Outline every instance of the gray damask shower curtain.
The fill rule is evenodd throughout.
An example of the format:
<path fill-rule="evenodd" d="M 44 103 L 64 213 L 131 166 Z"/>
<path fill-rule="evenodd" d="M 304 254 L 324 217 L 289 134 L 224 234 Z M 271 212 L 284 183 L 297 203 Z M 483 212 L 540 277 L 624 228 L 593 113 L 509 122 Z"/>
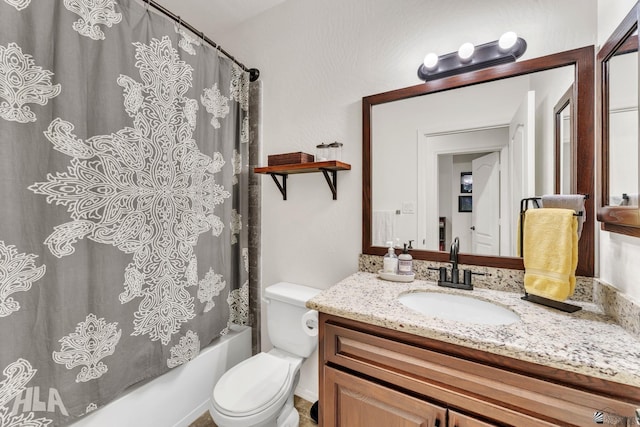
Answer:
<path fill-rule="evenodd" d="M 237 65 L 178 24 L 135 0 L 0 0 L 0 371 L 0 427 L 62 425 L 112 400 L 129 385 L 171 369 L 195 357 L 201 348 L 227 331 L 231 323 L 246 323 L 248 308 L 248 257 L 246 232 L 248 133 L 248 76 Z"/>

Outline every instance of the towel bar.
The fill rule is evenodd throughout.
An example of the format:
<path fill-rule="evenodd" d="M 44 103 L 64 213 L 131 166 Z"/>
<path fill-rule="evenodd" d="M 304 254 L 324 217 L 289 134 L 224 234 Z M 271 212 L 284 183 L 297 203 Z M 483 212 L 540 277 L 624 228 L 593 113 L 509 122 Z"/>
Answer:
<path fill-rule="evenodd" d="M 575 305 L 553 300 L 535 295 L 529 294 L 525 292 L 525 295 L 521 299 L 534 303 L 557 309 L 564 312 L 571 313 L 581 310 L 581 307 Z"/>
<path fill-rule="evenodd" d="M 523 255 L 523 239 L 524 219 L 524 215 L 527 209 L 530 201 L 535 208 L 541 208 L 540 202 L 542 198 L 540 197 L 532 197 L 530 198 L 523 198 L 520 202 L 520 216 L 519 237 L 519 256 L 522 257 Z M 574 216 L 582 217 L 584 215 L 582 211 L 574 213 Z M 590 198 L 588 194 L 583 196 L 586 199 Z"/>
<path fill-rule="evenodd" d="M 525 295 L 521 299 L 534 303 L 557 309 L 564 312 L 571 313 L 581 310 L 581 307 L 575 305 L 553 300 L 535 295 L 529 294 L 525 290 Z M 530 202 L 535 208 L 541 208 L 540 202 L 542 197 L 533 197 L 531 198 L 525 198 L 521 200 L 520 205 L 519 247 L 520 251 L 519 253 L 522 258 L 523 255 L 523 234 L 525 214 Z M 583 216 L 583 211 L 574 212 L 574 216 Z M 585 200 L 589 198 L 589 195 L 584 195 Z"/>

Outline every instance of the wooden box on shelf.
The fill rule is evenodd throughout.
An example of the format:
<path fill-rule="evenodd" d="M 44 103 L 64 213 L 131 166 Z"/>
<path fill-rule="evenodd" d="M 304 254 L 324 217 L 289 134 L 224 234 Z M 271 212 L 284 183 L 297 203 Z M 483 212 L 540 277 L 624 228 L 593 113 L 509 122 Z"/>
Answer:
<path fill-rule="evenodd" d="M 294 153 L 289 153 L 270 155 L 268 157 L 268 166 L 274 166 L 290 164 L 296 164 L 314 162 L 314 155 L 302 152 L 292 152 Z"/>

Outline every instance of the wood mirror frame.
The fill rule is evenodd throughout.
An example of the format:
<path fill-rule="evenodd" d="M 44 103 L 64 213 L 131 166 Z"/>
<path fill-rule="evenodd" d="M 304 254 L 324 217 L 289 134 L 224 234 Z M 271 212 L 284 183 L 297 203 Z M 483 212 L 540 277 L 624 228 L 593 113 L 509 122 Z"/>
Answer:
<path fill-rule="evenodd" d="M 591 196 L 586 201 L 586 220 L 579 244 L 579 259 L 576 274 L 593 278 L 594 272 L 594 145 L 594 46 L 589 46 L 520 62 L 511 63 L 440 79 L 396 90 L 364 97 L 362 101 L 363 115 L 363 157 L 362 226 L 362 253 L 372 255 L 385 255 L 387 248 L 372 245 L 372 195 L 371 116 L 373 106 L 390 102 L 522 75 L 567 66 L 574 66 L 574 91 L 576 128 L 576 156 L 575 163 L 578 171 L 575 192 Z M 524 270 L 522 258 L 459 254 L 460 264 L 475 265 Z M 412 250 L 413 259 L 441 262 L 448 262 L 449 256 L 448 252 L 421 250 Z"/>
<path fill-rule="evenodd" d="M 597 81 L 599 97 L 597 101 L 599 125 L 598 140 L 598 155 L 599 159 L 598 178 L 598 201 L 597 218 L 601 223 L 601 229 L 611 232 L 640 237 L 640 206 L 609 206 L 609 131 L 609 60 L 615 55 L 638 51 L 638 35 L 632 35 L 638 28 L 638 19 L 639 7 L 637 3 L 619 25 L 597 54 Z"/>

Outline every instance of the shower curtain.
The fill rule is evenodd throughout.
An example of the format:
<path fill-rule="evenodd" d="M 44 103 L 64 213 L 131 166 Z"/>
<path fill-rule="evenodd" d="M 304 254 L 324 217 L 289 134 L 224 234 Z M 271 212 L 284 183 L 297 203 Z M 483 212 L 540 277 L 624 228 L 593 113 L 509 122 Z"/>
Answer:
<path fill-rule="evenodd" d="M 248 73 L 200 38 L 139 0 L 0 0 L 0 423 L 1 427 L 64 425 L 110 401 L 129 386 L 194 359 L 201 348 L 228 331 L 230 325 L 248 322 L 248 256 L 246 228 L 248 167 Z"/>

